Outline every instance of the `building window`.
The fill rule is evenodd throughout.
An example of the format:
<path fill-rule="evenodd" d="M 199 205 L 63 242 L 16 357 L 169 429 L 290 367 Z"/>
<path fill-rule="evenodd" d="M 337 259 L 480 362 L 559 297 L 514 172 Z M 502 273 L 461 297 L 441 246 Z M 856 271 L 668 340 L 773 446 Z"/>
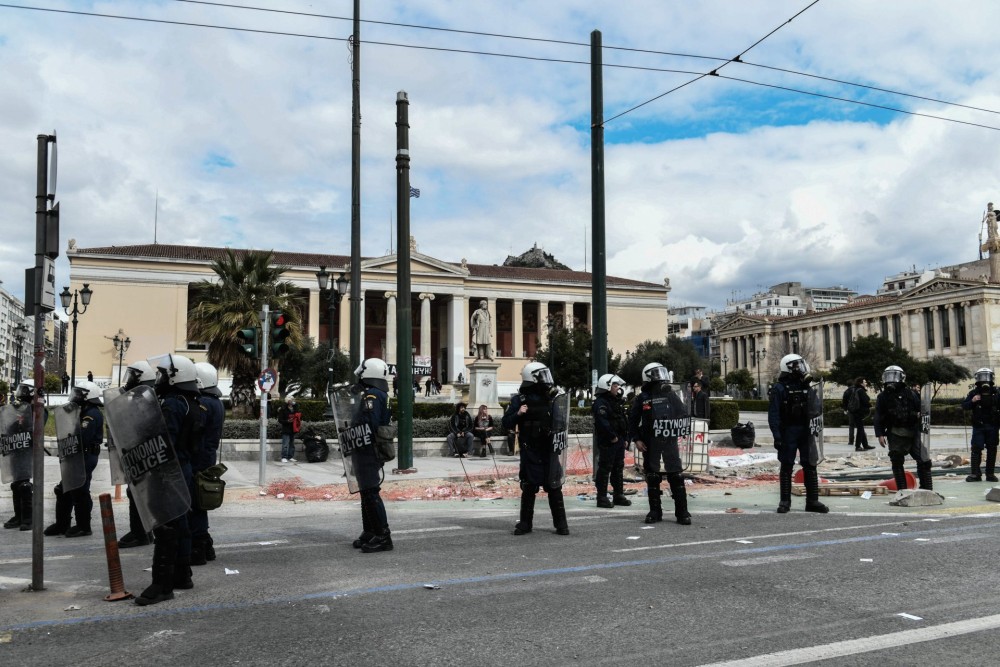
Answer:
<path fill-rule="evenodd" d="M 850 350 L 853 345 L 853 329 L 852 324 L 849 322 L 844 324 L 846 337 L 846 341 L 847 350 Z"/>
<path fill-rule="evenodd" d="M 823 327 L 824 351 L 825 359 L 832 360 L 831 353 L 830 330 L 828 326 Z"/>
<path fill-rule="evenodd" d="M 791 305 L 793 306 L 797 306 L 799 305 L 797 299 L 793 299 Z"/>
<path fill-rule="evenodd" d="M 963 346 L 967 345 L 965 322 L 965 308 L 961 305 L 957 305 L 955 308 L 957 323 L 957 329 L 958 345 Z"/>
<path fill-rule="evenodd" d="M 888 317 L 882 316 L 879 323 L 880 329 L 880 334 L 883 339 L 889 339 L 888 328 Z"/>
<path fill-rule="evenodd" d="M 834 345 L 834 349 L 835 355 L 834 359 L 839 359 L 842 355 L 841 332 L 841 328 L 840 324 L 833 324 Z"/>
<path fill-rule="evenodd" d="M 942 308 L 938 310 L 942 333 L 942 347 L 946 348 L 951 346 L 950 318 L 948 309 Z"/>
<path fill-rule="evenodd" d="M 893 343 L 897 348 L 902 348 L 901 321 L 900 315 L 892 315 L 893 326 Z"/>
<path fill-rule="evenodd" d="M 933 312 L 924 309 L 923 314 L 925 326 L 925 332 L 927 344 L 926 346 L 928 350 L 936 348 L 933 321 Z"/>

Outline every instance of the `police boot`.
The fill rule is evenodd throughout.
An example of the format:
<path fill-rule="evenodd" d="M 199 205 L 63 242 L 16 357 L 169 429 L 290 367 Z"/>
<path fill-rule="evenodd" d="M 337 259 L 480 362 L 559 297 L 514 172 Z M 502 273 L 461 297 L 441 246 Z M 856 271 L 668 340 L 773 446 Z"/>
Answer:
<path fill-rule="evenodd" d="M 32 524 L 33 510 L 32 506 L 33 492 L 33 487 L 32 483 L 28 481 L 21 482 L 20 504 L 21 506 L 21 516 L 20 531 L 32 530 Z"/>
<path fill-rule="evenodd" d="M 908 484 L 902 459 L 898 461 L 892 460 L 892 471 L 897 490 L 904 490 L 908 488 Z"/>
<path fill-rule="evenodd" d="M 536 494 L 522 491 L 519 520 L 515 525 L 513 535 L 522 535 L 532 532 L 532 526 L 533 516 Z"/>
<path fill-rule="evenodd" d="M 72 499 L 63 491 L 61 482 L 54 487 L 54 491 L 56 499 L 55 506 L 55 522 L 47 527 L 42 533 L 46 536 L 51 536 L 64 535 L 70 527 L 72 508 Z"/>
<path fill-rule="evenodd" d="M 982 481 L 981 467 L 982 457 L 982 450 L 975 449 L 971 451 L 970 460 L 970 473 L 965 480 L 967 482 L 978 482 Z"/>
<path fill-rule="evenodd" d="M 359 537 L 352 542 L 353 548 L 360 549 L 376 535 L 372 527 L 372 518 L 371 520 L 372 511 L 369 502 L 363 497 L 361 504 L 363 530 Z"/>
<path fill-rule="evenodd" d="M 10 485 L 13 495 L 12 502 L 15 515 L 8 520 L 2 525 L 6 529 L 18 528 L 21 524 L 21 505 L 20 498 L 21 492 L 19 483 L 15 482 Z"/>
<path fill-rule="evenodd" d="M 152 569 L 152 583 L 136 598 L 135 603 L 141 606 L 150 605 L 175 598 L 173 593 L 175 562 L 177 558 L 178 542 L 177 529 L 170 526 L 162 526 L 155 531 L 155 539 Z"/>
<path fill-rule="evenodd" d="M 789 513 L 791 504 L 792 472 L 793 465 L 781 463 L 779 474 L 779 504 L 777 508 L 777 513 Z"/>
<path fill-rule="evenodd" d="M 556 533 L 560 535 L 568 535 L 569 533 L 565 507 L 561 488 L 547 491 L 548 501 Z"/>
<path fill-rule="evenodd" d="M 206 561 L 212 561 L 216 560 L 216 554 L 214 548 L 214 540 L 210 534 L 206 534 L 203 539 L 203 545 Z"/>
<path fill-rule="evenodd" d="M 997 455 L 997 450 L 996 446 L 991 448 L 987 448 L 986 461 L 986 473 L 985 477 L 986 481 L 993 482 L 999 481 L 995 474 L 995 467 Z"/>
<path fill-rule="evenodd" d="M 595 481 L 597 492 L 597 507 L 604 508 L 614 508 L 614 503 L 608 497 L 607 493 L 608 479 L 608 473 L 600 470 L 597 473 Z"/>
<path fill-rule="evenodd" d="M 917 472 L 919 483 L 919 489 L 933 490 L 933 485 L 931 471 L 931 461 L 923 461 L 917 464 Z"/>
<path fill-rule="evenodd" d="M 818 475 L 816 466 L 808 465 L 803 466 L 804 474 L 804 481 L 806 489 L 806 500 L 805 511 L 819 513 L 829 513 L 829 508 L 818 500 L 819 494 L 819 486 Z"/>
<path fill-rule="evenodd" d="M 138 533 L 131 531 L 122 537 L 118 542 L 118 548 L 123 549 L 148 545 L 152 543 L 151 537 L 147 533 L 140 529 Z"/>
<path fill-rule="evenodd" d="M 173 589 L 188 590 L 194 588 L 191 565 L 192 564 L 191 555 L 183 556 L 178 553 L 173 570 Z"/>
<path fill-rule="evenodd" d="M 205 554 L 204 539 L 200 536 L 191 540 L 191 547 L 190 566 L 201 566 L 207 564 L 207 559 Z"/>
<path fill-rule="evenodd" d="M 649 505 L 650 509 L 644 520 L 645 523 L 650 524 L 662 521 L 662 506 L 661 501 L 662 491 L 657 487 L 649 487 L 648 492 Z"/>
<path fill-rule="evenodd" d="M 624 494 L 624 490 L 623 469 L 613 469 L 610 476 L 611 480 L 611 484 L 613 491 L 613 504 L 620 506 L 631 506 L 631 502 Z"/>
<path fill-rule="evenodd" d="M 364 553 L 372 553 L 384 551 L 389 551 L 393 550 L 393 544 L 391 538 L 391 534 L 389 529 L 386 527 L 359 548 Z"/>
<path fill-rule="evenodd" d="M 669 478 L 668 481 L 674 503 L 675 515 L 678 524 L 685 525 L 691 525 L 691 514 L 688 512 L 686 490 L 683 477 L 679 476 Z"/>
<path fill-rule="evenodd" d="M 91 526 L 91 515 L 93 504 L 90 494 L 82 489 L 75 489 L 71 494 L 73 507 L 76 518 L 76 525 L 72 526 L 66 531 L 65 536 L 69 538 L 76 537 L 88 536 L 92 535 Z"/>

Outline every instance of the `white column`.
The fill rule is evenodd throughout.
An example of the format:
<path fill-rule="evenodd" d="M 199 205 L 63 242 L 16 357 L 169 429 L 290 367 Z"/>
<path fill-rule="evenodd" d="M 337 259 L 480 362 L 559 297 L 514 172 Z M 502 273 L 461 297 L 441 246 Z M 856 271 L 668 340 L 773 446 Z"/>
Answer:
<path fill-rule="evenodd" d="M 464 359 L 466 350 L 465 339 L 466 321 L 463 315 L 463 307 L 464 297 L 460 295 L 453 295 L 448 305 L 447 312 L 448 321 L 447 326 L 447 339 L 449 378 L 444 378 L 446 382 L 456 381 L 459 373 L 464 373 Z"/>
<path fill-rule="evenodd" d="M 388 291 L 384 293 L 387 311 L 386 316 L 386 362 L 393 364 L 397 363 L 397 311 L 396 297 L 397 293 L 394 291 Z"/>
<path fill-rule="evenodd" d="M 514 357 L 524 357 L 523 338 L 523 299 L 514 299 L 512 311 L 512 327 L 513 347 L 512 351 Z"/>
<path fill-rule="evenodd" d="M 326 305 L 326 300 L 322 298 L 321 292 L 317 289 L 310 289 L 308 305 L 308 315 L 309 325 L 308 330 L 304 334 L 315 341 L 319 341 L 319 323 L 321 311 Z"/>
<path fill-rule="evenodd" d="M 498 340 L 497 325 L 498 314 L 496 298 L 487 298 L 487 307 L 490 314 L 491 350 L 494 357 L 499 357 L 499 353 L 497 347 Z"/>
<path fill-rule="evenodd" d="M 420 356 L 431 356 L 431 323 L 430 308 L 431 302 L 436 296 L 431 293 L 421 293 L 418 295 L 421 302 L 420 331 Z"/>
<path fill-rule="evenodd" d="M 547 347 L 548 343 L 548 330 L 547 326 L 548 322 L 548 301 L 539 301 L 539 310 L 538 315 L 537 334 L 538 342 L 537 347 Z"/>
<path fill-rule="evenodd" d="M 957 354 L 958 350 L 958 337 L 957 314 L 956 315 L 954 304 L 950 303 L 945 306 L 949 324 L 950 342 L 950 347 L 953 352 Z"/>
<path fill-rule="evenodd" d="M 565 301 L 564 304 L 564 314 L 565 326 L 567 330 L 573 329 L 574 325 L 574 319 L 573 310 L 574 302 Z"/>
<path fill-rule="evenodd" d="M 942 332 L 940 316 L 938 311 L 940 310 L 938 306 L 931 306 L 929 309 L 930 316 L 932 321 L 935 341 L 934 348 L 943 352 L 943 347 Z"/>
<path fill-rule="evenodd" d="M 963 317 L 965 325 L 966 341 L 966 345 L 967 351 L 972 353 L 976 352 L 973 342 L 972 333 L 971 310 L 971 303 L 968 301 L 963 301 L 961 304 L 963 308 Z"/>

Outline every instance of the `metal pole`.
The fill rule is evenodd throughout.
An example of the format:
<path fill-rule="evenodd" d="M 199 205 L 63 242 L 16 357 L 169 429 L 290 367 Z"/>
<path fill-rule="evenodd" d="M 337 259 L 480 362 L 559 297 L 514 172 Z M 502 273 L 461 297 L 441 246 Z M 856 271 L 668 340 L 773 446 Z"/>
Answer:
<path fill-rule="evenodd" d="M 592 147 L 592 285 L 592 350 L 593 368 L 601 375 L 608 373 L 607 340 L 606 252 L 605 247 L 605 205 L 604 158 L 603 95 L 602 62 L 602 45 L 601 32 L 595 29 L 591 34 L 591 103 L 592 123 L 591 127 Z"/>
<path fill-rule="evenodd" d="M 42 294 L 41 289 L 45 279 L 42 275 L 46 245 L 47 214 L 48 208 L 48 143 L 56 139 L 47 135 L 37 135 L 36 235 L 35 286 L 31 292 L 34 296 L 32 307 L 34 311 L 34 378 L 35 390 L 33 400 L 33 480 L 35 491 L 32 498 L 32 580 L 29 591 L 44 591 L 44 566 L 43 562 L 44 540 L 43 534 L 44 518 L 44 403 L 40 389 L 44 388 L 44 361 L 45 357 L 44 334 L 44 313 L 41 309 Z"/>
<path fill-rule="evenodd" d="M 71 391 L 75 387 L 76 373 L 77 336 L 78 317 L 77 298 L 78 290 L 74 290 L 72 315 L 73 314 L 72 324 L 73 332 L 72 357 L 71 368 L 71 378 L 70 387 Z"/>
<path fill-rule="evenodd" d="M 352 370 L 359 366 L 363 355 L 361 348 L 361 273 L 360 269 L 361 253 L 360 186 L 360 62 L 361 55 L 360 42 L 360 0 L 354 0 L 352 47 L 352 166 L 351 170 L 352 192 L 351 217 L 351 268 L 350 291 L 350 362 Z"/>
<path fill-rule="evenodd" d="M 410 185 L 409 181 L 410 159 L 408 148 L 408 98 L 406 92 L 398 91 L 396 100 L 397 114 L 396 124 L 397 132 L 397 285 L 396 344 L 397 376 L 399 389 L 397 417 L 398 423 L 398 471 L 414 472 L 412 442 L 413 427 L 412 423 L 414 398 L 413 385 L 411 282 L 409 237 L 410 233 Z"/>
<path fill-rule="evenodd" d="M 268 409 L 267 393 L 262 388 L 260 400 L 260 415 L 259 436 L 260 440 L 259 451 L 259 486 L 264 487 L 266 483 L 266 460 Z M 264 303 L 261 313 L 261 328 L 260 369 L 261 373 L 267 369 L 269 330 L 270 323 L 269 316 L 269 304 Z"/>

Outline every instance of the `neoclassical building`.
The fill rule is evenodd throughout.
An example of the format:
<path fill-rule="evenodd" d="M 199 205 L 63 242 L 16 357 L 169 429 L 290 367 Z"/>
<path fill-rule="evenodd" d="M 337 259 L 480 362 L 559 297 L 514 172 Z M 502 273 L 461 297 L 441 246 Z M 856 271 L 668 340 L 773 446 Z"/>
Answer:
<path fill-rule="evenodd" d="M 521 368 L 546 341 L 548 321 L 557 326 L 591 325 L 591 274 L 585 272 L 449 262 L 415 252 L 411 251 L 411 305 L 414 354 L 431 358 L 432 375 L 446 385 L 462 373 L 466 379 L 470 361 L 470 315 L 483 299 L 488 303 L 501 392 L 516 389 Z M 210 262 L 223 256 L 226 249 L 157 244 L 82 248 L 69 241 L 70 290 L 89 284 L 94 293 L 88 311 L 78 319 L 77 376 L 83 378 L 91 370 L 98 382 L 117 383 L 119 359 L 111 340 L 120 328 L 132 341 L 123 363 L 170 351 L 203 360 L 206 346 L 188 336 L 188 313 L 197 303 L 196 282 L 214 277 Z M 608 276 L 606 280 L 609 347 L 622 353 L 645 340 L 666 338 L 668 285 Z M 332 312 L 318 287 L 316 273 L 322 266 L 336 278 L 341 272 L 350 277 L 349 256 L 275 251 L 274 262 L 289 268 L 282 277 L 301 289 L 305 308 L 301 311 L 303 331 L 318 342 L 331 339 L 342 350 L 349 342 L 350 320 L 347 298 Z M 362 258 L 361 340 L 365 357 L 378 356 L 394 363 L 396 346 L 396 256 Z"/>

